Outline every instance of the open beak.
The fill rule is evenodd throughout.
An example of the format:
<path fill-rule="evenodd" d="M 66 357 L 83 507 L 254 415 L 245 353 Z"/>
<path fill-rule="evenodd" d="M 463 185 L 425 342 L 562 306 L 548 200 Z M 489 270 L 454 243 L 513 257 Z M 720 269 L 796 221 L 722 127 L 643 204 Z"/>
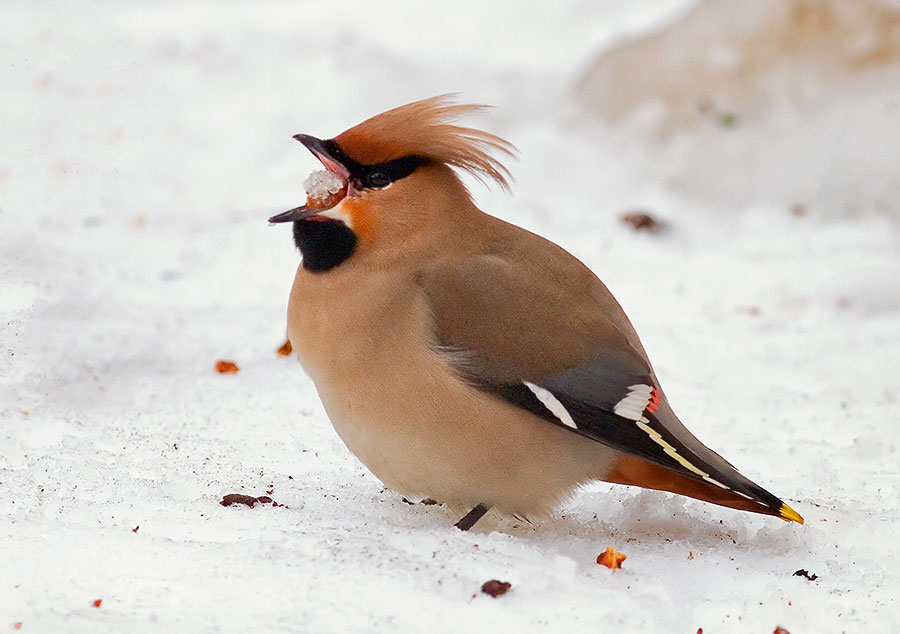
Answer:
<path fill-rule="evenodd" d="M 325 141 L 310 135 L 302 134 L 297 134 L 292 137 L 302 143 L 323 165 L 329 171 L 341 178 L 345 183 L 349 180 L 351 170 L 355 163 L 345 155 L 333 141 Z M 281 213 L 269 218 L 269 223 L 280 223 L 301 221 L 328 210 L 324 208 L 310 208 L 306 204 Z"/>
<path fill-rule="evenodd" d="M 297 134 L 292 137 L 302 143 L 323 165 L 326 169 L 335 174 L 344 180 L 348 180 L 350 175 L 349 166 L 345 165 L 346 158 L 337 146 L 332 141 L 331 143 L 335 147 L 329 147 L 329 143 L 310 135 L 302 134 Z"/>
<path fill-rule="evenodd" d="M 268 219 L 268 223 L 275 223 L 294 222 L 303 220 L 315 214 L 326 210 L 322 209 L 311 209 L 304 205 L 303 205 L 278 214 Z"/>

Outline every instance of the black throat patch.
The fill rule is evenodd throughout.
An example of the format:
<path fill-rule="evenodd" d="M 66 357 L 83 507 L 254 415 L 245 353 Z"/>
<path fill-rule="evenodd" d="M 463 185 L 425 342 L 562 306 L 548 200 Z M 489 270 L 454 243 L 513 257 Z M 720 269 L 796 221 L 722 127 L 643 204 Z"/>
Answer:
<path fill-rule="evenodd" d="M 357 237 L 347 225 L 339 221 L 328 219 L 308 219 L 294 222 L 293 231 L 294 241 L 302 256 L 302 267 L 312 272 L 325 272 L 339 265 L 353 255 L 357 245 Z M 347 170 L 351 188 L 362 191 L 382 189 L 411 174 L 418 168 L 429 163 L 431 159 L 416 155 L 411 155 L 381 163 L 369 165 L 360 163 L 349 157 L 333 138 L 320 143 L 329 158 Z"/>
<path fill-rule="evenodd" d="M 302 267 L 312 272 L 325 272 L 340 264 L 352 256 L 357 245 L 357 237 L 349 227 L 340 221 L 328 220 L 301 220 L 293 223 L 293 231 L 294 241 L 302 256 Z"/>

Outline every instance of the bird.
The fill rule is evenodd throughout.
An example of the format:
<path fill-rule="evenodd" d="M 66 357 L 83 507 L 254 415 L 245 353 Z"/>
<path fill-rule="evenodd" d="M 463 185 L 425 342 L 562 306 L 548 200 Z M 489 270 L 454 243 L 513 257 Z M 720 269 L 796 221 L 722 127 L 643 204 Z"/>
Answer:
<path fill-rule="evenodd" d="M 783 501 L 749 479 L 693 435 L 674 413 L 633 325 L 604 283 L 584 264 L 557 244 L 478 209 L 461 173 L 510 191 L 511 174 L 503 161 L 517 155 L 514 145 L 494 134 L 458 123 L 487 106 L 458 103 L 455 95 L 440 95 L 389 109 L 327 140 L 302 133 L 293 136 L 320 161 L 336 185 L 324 193 L 310 192 L 307 203 L 271 217 L 269 223 L 292 223 L 294 242 L 301 256 L 288 300 L 287 333 L 293 350 L 317 391 L 330 422 L 347 447 L 385 485 L 411 499 L 431 499 L 466 512 L 454 526 L 467 531 L 492 508 L 505 515 L 528 519 L 548 516 L 582 486 L 597 481 L 655 489 L 803 524 L 803 518 Z"/>

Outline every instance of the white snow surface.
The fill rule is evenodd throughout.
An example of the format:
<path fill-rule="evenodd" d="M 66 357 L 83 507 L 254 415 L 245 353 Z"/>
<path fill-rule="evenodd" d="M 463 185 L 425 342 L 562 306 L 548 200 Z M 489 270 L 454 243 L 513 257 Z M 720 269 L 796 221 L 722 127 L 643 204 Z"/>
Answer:
<path fill-rule="evenodd" d="M 626 125 L 603 126 L 573 108 L 573 83 L 593 55 L 629 34 L 651 30 L 687 5 L 684 1 L 578 0 L 530 5 L 464 0 L 437 6 L 394 0 L 379 2 L 31 2 L 5 1 L 0 26 L 0 372 L 0 629 L 34 632 L 697 632 L 895 632 L 900 625 L 900 454 L 900 257 L 898 215 L 867 209 L 837 216 L 797 200 L 749 202 L 736 207 L 676 189 L 655 176 L 690 161 L 697 144 L 672 145 L 659 154 L 639 144 Z M 274 354 L 284 337 L 286 300 L 298 259 L 287 228 L 267 226 L 266 217 L 298 204 L 297 177 L 320 166 L 291 136 L 299 131 L 326 138 L 389 107 L 448 91 L 497 108 L 473 124 L 506 137 L 521 150 L 512 196 L 471 185 L 481 208 L 549 237 L 578 256 L 605 280 L 636 324 L 676 412 L 699 437 L 806 517 L 802 526 L 661 493 L 597 483 L 580 491 L 552 517 L 531 524 L 490 516 L 467 534 L 451 527 L 457 516 L 443 506 L 409 505 L 365 470 L 338 439 L 298 362 Z M 636 232 L 618 216 L 644 208 L 669 226 L 659 234 Z M 225 493 L 266 494 L 283 506 L 221 507 Z M 742 131 L 757 149 L 778 141 L 771 127 L 755 131 L 750 121 Z M 610 545 L 628 556 L 616 572 L 593 562 Z M 512 582 L 511 592 L 494 600 L 478 591 L 489 578 Z M 212 368 L 217 358 L 235 361 L 241 372 L 221 376 Z M 899 145 L 873 169 L 900 164 Z M 814 582 L 792 574 L 800 568 L 819 576 Z M 837 142 L 858 122 L 848 116 Z"/>

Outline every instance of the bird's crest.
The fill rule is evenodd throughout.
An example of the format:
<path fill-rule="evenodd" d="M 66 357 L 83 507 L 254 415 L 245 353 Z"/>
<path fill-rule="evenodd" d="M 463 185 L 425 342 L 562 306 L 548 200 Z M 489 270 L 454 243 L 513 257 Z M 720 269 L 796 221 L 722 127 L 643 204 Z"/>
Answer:
<path fill-rule="evenodd" d="M 411 155 L 420 155 L 469 173 L 481 181 L 492 180 L 508 191 L 511 177 L 509 170 L 491 152 L 497 152 L 513 157 L 516 148 L 504 139 L 484 131 L 456 125 L 452 123 L 463 116 L 483 110 L 488 106 L 453 103 L 453 95 L 442 95 L 407 104 L 379 114 L 343 132 L 334 139 L 351 158 L 363 164 L 376 164 Z"/>

